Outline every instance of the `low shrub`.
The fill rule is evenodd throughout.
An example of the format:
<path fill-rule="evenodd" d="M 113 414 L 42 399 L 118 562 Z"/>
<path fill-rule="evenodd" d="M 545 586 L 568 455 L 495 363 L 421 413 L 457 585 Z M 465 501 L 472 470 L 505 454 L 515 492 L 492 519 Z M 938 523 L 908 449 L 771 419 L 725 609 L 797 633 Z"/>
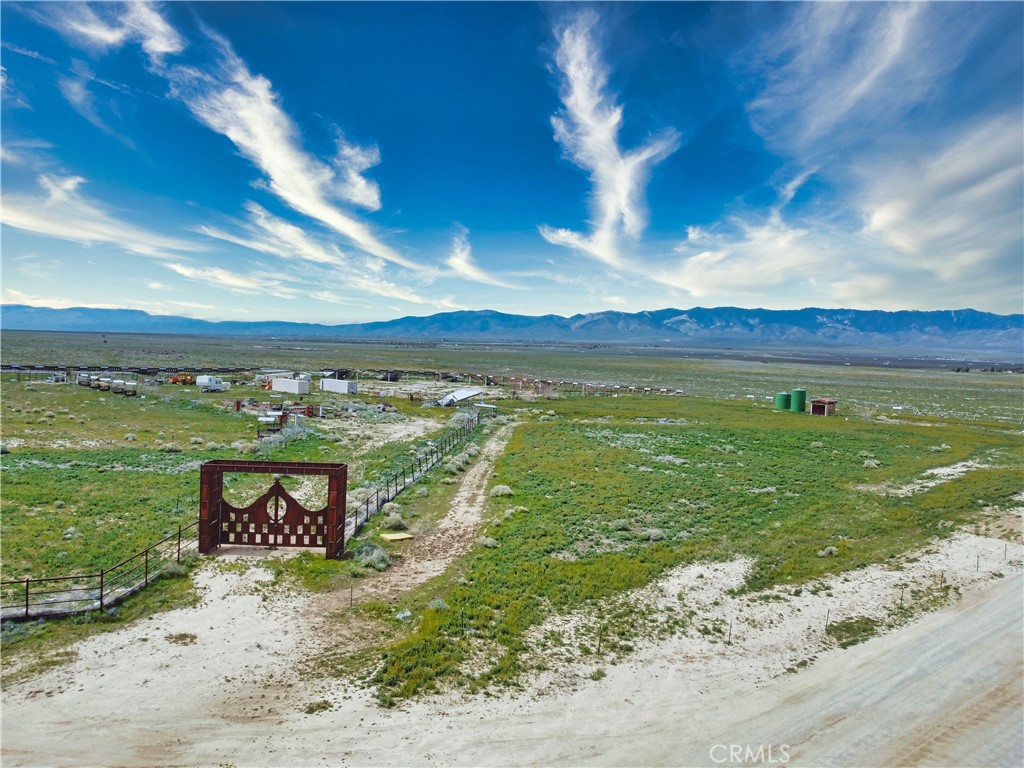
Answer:
<path fill-rule="evenodd" d="M 353 551 L 353 555 L 355 562 L 364 567 L 373 569 L 379 571 L 385 570 L 391 563 L 391 558 L 384 548 L 370 542 L 362 542 L 357 545 Z"/>
<path fill-rule="evenodd" d="M 382 523 L 385 528 L 398 531 L 405 530 L 409 527 L 399 513 L 393 513 L 386 516 Z"/>

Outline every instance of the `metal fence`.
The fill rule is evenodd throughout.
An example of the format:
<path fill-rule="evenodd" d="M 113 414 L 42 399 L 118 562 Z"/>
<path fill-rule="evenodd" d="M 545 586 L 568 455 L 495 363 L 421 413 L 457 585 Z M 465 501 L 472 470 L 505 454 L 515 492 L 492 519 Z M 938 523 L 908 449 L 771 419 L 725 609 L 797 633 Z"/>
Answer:
<path fill-rule="evenodd" d="M 112 607 L 133 593 L 145 587 L 174 565 L 180 564 L 183 557 L 198 552 L 198 520 L 186 526 L 179 526 L 177 532 L 112 567 L 93 574 L 45 578 L 30 578 L 0 582 L 2 601 L 0 605 L 0 619 L 6 621 L 69 616 L 78 613 Z"/>
<path fill-rule="evenodd" d="M 481 421 L 480 413 L 474 410 L 465 425 L 451 428 L 429 443 L 426 455 L 414 459 L 407 465 L 384 478 L 383 483 L 363 502 L 351 510 L 346 527 L 346 539 L 351 537 L 375 514 L 387 503 L 394 499 L 401 491 L 408 487 L 434 467 L 455 448 L 469 438 Z"/>
<path fill-rule="evenodd" d="M 0 620 L 24 620 L 42 618 L 63 617 L 94 610 L 104 610 L 115 605 L 152 582 L 174 564 L 180 564 L 183 556 L 198 552 L 199 524 L 197 519 L 161 541 L 112 567 L 93 574 L 0 581 Z M 464 425 L 448 429 L 429 444 L 427 452 L 386 477 L 373 494 L 354 509 L 346 524 L 346 539 L 350 538 L 381 508 L 436 465 L 455 448 L 469 438 L 480 422 L 480 414 L 474 412 Z"/>

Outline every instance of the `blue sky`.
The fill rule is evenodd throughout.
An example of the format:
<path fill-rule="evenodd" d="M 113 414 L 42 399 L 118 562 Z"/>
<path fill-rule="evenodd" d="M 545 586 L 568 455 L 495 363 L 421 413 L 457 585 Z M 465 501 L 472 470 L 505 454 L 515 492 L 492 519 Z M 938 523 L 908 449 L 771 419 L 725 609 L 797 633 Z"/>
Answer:
<path fill-rule="evenodd" d="M 727 306 L 785 309 L 812 306 L 895 310 L 972 308 L 1006 314 L 1024 310 L 1024 5 L 1017 3 L 330 3 L 2 3 L 2 301 L 47 306 L 119 307 L 208 319 L 364 322 L 466 308 L 532 314 Z"/>

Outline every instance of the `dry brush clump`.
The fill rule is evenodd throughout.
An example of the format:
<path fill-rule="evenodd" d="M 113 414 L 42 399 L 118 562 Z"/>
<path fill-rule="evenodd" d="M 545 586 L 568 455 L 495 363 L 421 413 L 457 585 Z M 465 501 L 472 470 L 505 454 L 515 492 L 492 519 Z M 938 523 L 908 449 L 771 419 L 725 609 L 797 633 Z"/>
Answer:
<path fill-rule="evenodd" d="M 356 563 L 364 567 L 379 571 L 385 570 L 391 564 L 391 558 L 384 548 L 376 544 L 369 542 L 360 542 L 353 550 L 353 557 Z"/>

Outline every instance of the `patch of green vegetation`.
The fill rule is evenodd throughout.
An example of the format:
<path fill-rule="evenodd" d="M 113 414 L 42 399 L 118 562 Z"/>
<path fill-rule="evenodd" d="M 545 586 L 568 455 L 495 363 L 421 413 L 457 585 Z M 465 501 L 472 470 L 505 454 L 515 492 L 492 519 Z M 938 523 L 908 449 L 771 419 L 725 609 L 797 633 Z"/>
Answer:
<path fill-rule="evenodd" d="M 976 514 L 979 498 L 1007 504 L 1021 488 L 1022 455 L 1013 436 L 1003 431 L 948 421 L 941 425 L 942 440 L 953 447 L 939 455 L 932 450 L 937 428 L 779 414 L 744 402 L 719 402 L 676 397 L 563 400 L 550 403 L 557 420 L 533 418 L 517 430 L 492 479 L 515 488 L 515 501 L 528 511 L 504 516 L 504 500 L 492 499 L 485 534 L 497 547 L 478 546 L 464 565 L 463 578 L 443 593 L 451 610 L 440 614 L 419 602 L 416 625 L 387 651 L 373 678 L 383 704 L 446 684 L 514 686 L 526 667 L 526 632 L 549 616 L 597 605 L 652 582 L 667 569 L 685 563 L 748 556 L 756 562 L 745 589 L 755 591 L 782 584 L 798 584 L 893 557 L 950 531 Z M 980 469 L 907 498 L 868 493 L 862 487 L 877 482 L 907 483 L 928 469 L 973 457 L 1000 461 L 1000 468 Z M 643 621 L 628 609 L 604 643 L 609 651 L 629 648 Z M 473 642 L 496 643 L 503 651 L 488 668 L 473 676 L 463 670 Z M 879 458 L 879 468 L 865 468 L 863 453 Z M 835 547 L 835 557 L 819 557 L 824 547 Z M 718 636 L 723 627 L 707 624 L 706 630 Z M 661 423 L 659 414 L 670 414 L 674 423 Z M 523 418 L 538 416 L 526 408 Z"/>
<path fill-rule="evenodd" d="M 303 712 L 308 715 L 315 714 L 332 709 L 332 704 L 327 700 L 317 700 L 319 701 L 312 702 L 308 704 L 303 708 Z"/>
<path fill-rule="evenodd" d="M 357 565 L 350 560 L 328 560 L 321 551 L 309 550 L 288 558 L 268 558 L 260 562 L 273 573 L 273 583 L 278 584 L 298 585 L 304 589 L 316 592 L 326 592 L 338 587 L 343 583 L 347 583 Z"/>
<path fill-rule="evenodd" d="M 865 641 L 876 635 L 879 631 L 880 623 L 877 619 L 865 616 L 860 616 L 830 623 L 826 631 L 827 635 L 835 640 L 842 649 Z"/>

